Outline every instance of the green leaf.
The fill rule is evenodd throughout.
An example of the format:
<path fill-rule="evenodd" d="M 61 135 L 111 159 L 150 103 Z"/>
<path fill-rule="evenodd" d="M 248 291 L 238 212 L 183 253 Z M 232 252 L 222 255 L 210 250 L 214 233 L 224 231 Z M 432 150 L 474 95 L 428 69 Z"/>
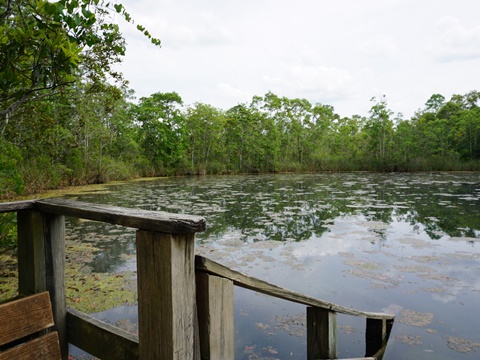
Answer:
<path fill-rule="evenodd" d="M 58 10 L 56 5 L 48 2 L 47 1 L 44 5 L 44 9 L 46 13 L 50 15 L 53 15 L 58 12 L 56 11 Z"/>
<path fill-rule="evenodd" d="M 74 14 L 73 17 L 75 25 L 75 27 L 78 27 L 81 23 L 81 19 L 79 15 L 78 14 Z"/>
<path fill-rule="evenodd" d="M 94 15 L 91 11 L 90 11 L 84 7 L 82 7 L 82 13 L 85 18 L 90 19 L 95 16 Z"/>

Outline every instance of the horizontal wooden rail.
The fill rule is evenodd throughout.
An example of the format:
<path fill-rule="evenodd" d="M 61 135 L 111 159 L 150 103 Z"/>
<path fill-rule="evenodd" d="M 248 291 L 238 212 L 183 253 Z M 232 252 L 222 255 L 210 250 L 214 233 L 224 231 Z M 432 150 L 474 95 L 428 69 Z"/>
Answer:
<path fill-rule="evenodd" d="M 206 226 L 206 222 L 204 218 L 199 216 L 167 213 L 158 211 L 152 211 L 140 209 L 133 209 L 121 207 L 68 200 L 56 198 L 35 201 L 35 207 L 40 211 L 68 216 L 98 221 L 145 230 L 173 234 L 180 234 L 201 232 L 205 230 Z"/>
<path fill-rule="evenodd" d="M 34 201 L 28 200 L 26 201 L 18 201 L 14 202 L 0 203 L 0 213 L 13 212 L 26 209 L 32 209 L 34 206 Z"/>
<path fill-rule="evenodd" d="M 338 305 L 283 288 L 244 274 L 226 267 L 216 262 L 204 257 L 197 255 L 195 258 L 195 263 L 196 269 L 231 280 L 235 285 L 261 293 L 304 305 L 322 308 L 327 310 L 349 315 L 362 317 L 372 319 L 394 319 L 395 315 L 383 313 L 368 312 L 360 311 Z"/>
<path fill-rule="evenodd" d="M 68 339 L 70 343 L 86 351 L 93 356 L 103 359 L 139 359 L 139 338 L 123 330 L 94 318 L 88 315 L 68 307 L 67 313 L 68 335 Z"/>

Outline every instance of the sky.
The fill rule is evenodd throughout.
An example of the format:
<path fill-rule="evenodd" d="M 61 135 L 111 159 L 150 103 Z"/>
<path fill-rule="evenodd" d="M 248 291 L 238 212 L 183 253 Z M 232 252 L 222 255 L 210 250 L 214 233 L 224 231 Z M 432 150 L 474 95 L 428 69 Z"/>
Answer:
<path fill-rule="evenodd" d="M 127 51 L 123 63 L 118 67 L 129 81 L 138 98 L 158 92 L 177 92 L 187 105 L 201 102 L 225 110 L 241 103 L 249 103 L 253 96 L 262 96 L 269 92 L 290 98 L 305 98 L 313 104 L 331 105 L 341 117 L 354 115 L 367 116 L 373 104 L 372 97 L 380 98 L 385 95 L 389 107 L 395 114 L 400 113 L 407 119 L 424 106 L 432 94 L 442 94 L 448 100 L 454 93 L 463 95 L 472 90 L 480 90 L 480 0 L 280 0 L 120 0 L 137 24 L 145 26 L 153 36 L 162 39 L 162 48 L 155 47 L 133 26 L 116 19 L 127 42 Z"/>

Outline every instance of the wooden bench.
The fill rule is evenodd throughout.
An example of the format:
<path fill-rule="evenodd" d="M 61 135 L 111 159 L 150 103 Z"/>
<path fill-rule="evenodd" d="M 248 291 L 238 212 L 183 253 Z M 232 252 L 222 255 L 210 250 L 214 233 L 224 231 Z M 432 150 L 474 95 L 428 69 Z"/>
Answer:
<path fill-rule="evenodd" d="M 29 296 L 0 305 L 0 360 L 13 359 L 61 359 L 60 345 L 59 344 L 58 333 L 49 328 L 54 326 L 50 297 L 48 292 L 44 292 Z"/>

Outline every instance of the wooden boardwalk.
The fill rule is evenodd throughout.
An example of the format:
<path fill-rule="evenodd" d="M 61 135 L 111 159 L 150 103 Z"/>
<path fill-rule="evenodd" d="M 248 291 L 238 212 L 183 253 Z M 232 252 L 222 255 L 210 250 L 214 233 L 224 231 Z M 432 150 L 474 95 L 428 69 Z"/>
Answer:
<path fill-rule="evenodd" d="M 395 315 L 355 310 L 288 290 L 238 272 L 206 258 L 194 255 L 195 232 L 205 231 L 206 220 L 199 216 L 183 215 L 87 203 L 62 199 L 47 199 L 42 200 L 0 203 L 0 212 L 17 212 L 19 288 L 20 296 L 49 291 L 63 359 L 68 359 L 68 342 L 101 359 L 234 359 L 234 313 L 233 286 L 239 286 L 271 296 L 305 305 L 307 322 L 307 359 L 337 359 L 337 313 L 365 318 L 366 359 L 382 359 Z M 65 216 L 69 216 L 136 228 L 139 333 L 138 337 L 72 309 L 66 308 L 65 283 Z"/>

